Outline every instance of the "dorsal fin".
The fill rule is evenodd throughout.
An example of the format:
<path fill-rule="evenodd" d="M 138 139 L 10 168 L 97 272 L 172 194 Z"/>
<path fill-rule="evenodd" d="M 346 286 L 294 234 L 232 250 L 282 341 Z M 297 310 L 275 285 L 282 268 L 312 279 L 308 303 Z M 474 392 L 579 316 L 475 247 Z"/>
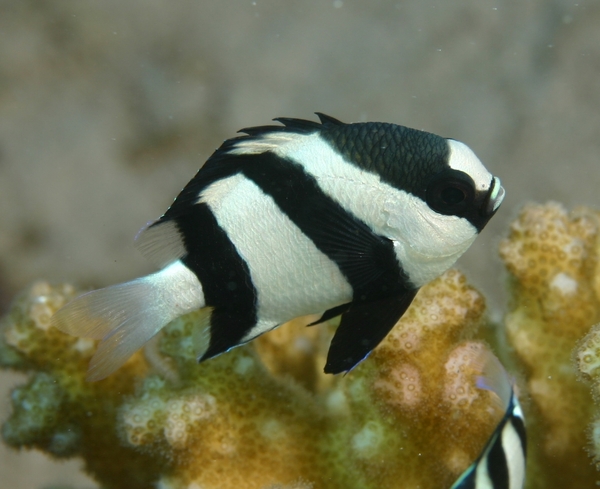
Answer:
<path fill-rule="evenodd" d="M 226 141 L 226 143 L 231 141 L 235 143 L 236 141 L 246 139 L 249 137 L 255 137 L 263 135 L 268 133 L 286 131 L 286 127 L 282 125 L 274 126 L 276 125 L 264 125 L 262 126 L 258 126 L 248 127 L 241 129 L 236 132 L 246 134 L 246 136 L 232 138 Z"/>
<path fill-rule="evenodd" d="M 160 219 L 149 224 L 138 233 L 135 240 L 135 247 L 154 264 L 163 267 L 185 256 L 187 252 L 176 222 L 177 218 L 198 201 L 202 190 L 212 182 L 231 175 L 230 168 L 236 154 L 258 154 L 293 140 L 296 134 L 310 134 L 320 130 L 325 126 L 344 125 L 344 123 L 330 116 L 317 112 L 320 122 L 284 117 L 272 119 L 283 125 L 267 125 L 244 128 L 237 132 L 247 134 L 228 139 L 215 151 L 202 168 L 180 193 L 175 201 Z"/>
<path fill-rule="evenodd" d="M 183 238 L 180 233 L 175 220 L 163 220 L 165 219 L 152 222 L 140 230 L 136 236 L 134 246 L 139 250 L 142 255 L 154 264 L 161 268 L 182 258 L 186 253 Z"/>
<path fill-rule="evenodd" d="M 281 117 L 272 119 L 276 121 L 281 123 L 285 126 L 285 130 L 293 132 L 306 134 L 314 132 L 320 130 L 323 126 L 318 122 L 301 119 Z"/>
<path fill-rule="evenodd" d="M 236 138 L 229 140 L 234 142 L 239 139 L 243 139 L 246 137 L 256 137 L 264 134 L 283 131 L 304 134 L 309 134 L 321 130 L 323 126 L 334 125 L 339 126 L 344 124 L 344 123 L 332 117 L 319 112 L 315 112 L 321 122 L 312 121 L 303 119 L 283 117 L 279 117 L 272 120 L 283 124 L 280 126 L 271 125 L 257 126 L 244 128 L 238 131 L 247 135 L 240 138 Z"/>
<path fill-rule="evenodd" d="M 335 125 L 342 125 L 346 124 L 332 117 L 320 112 L 315 112 L 315 113 L 319 119 L 322 125 L 326 125 L 330 124 Z"/>

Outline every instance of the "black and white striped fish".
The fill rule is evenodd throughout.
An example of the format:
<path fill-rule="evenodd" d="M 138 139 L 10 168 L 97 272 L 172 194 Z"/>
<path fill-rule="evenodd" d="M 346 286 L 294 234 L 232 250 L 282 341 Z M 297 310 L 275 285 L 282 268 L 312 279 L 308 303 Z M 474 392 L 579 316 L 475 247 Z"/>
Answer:
<path fill-rule="evenodd" d="M 507 374 L 497 358 L 490 354 L 487 360 L 486 371 L 479 386 L 496 393 L 503 406 L 505 414 L 491 436 L 478 458 L 461 476 L 454 484 L 451 489 L 522 489 L 525 482 L 526 454 L 526 433 L 523 412 Z"/>
<path fill-rule="evenodd" d="M 154 274 L 80 296 L 54 315 L 53 322 L 61 331 L 102 340 L 87 372 L 89 380 L 99 380 L 113 372 L 172 319 L 197 309 L 208 308 L 205 345 L 198 353 L 200 362 L 247 342 L 293 318 L 314 313 L 324 313 L 318 322 L 343 314 L 330 348 L 325 371 L 332 374 L 350 370 L 367 356 L 405 312 L 420 287 L 445 271 L 464 253 L 497 210 L 505 194 L 498 178 L 491 175 L 467 146 L 454 140 L 388 123 L 345 123 L 318 113 L 321 123 L 289 118 L 275 119 L 284 125 L 243 128 L 245 135 L 225 141 L 191 180 L 162 217 L 142 232 L 137 241 L 139 249 L 164 269 Z"/>

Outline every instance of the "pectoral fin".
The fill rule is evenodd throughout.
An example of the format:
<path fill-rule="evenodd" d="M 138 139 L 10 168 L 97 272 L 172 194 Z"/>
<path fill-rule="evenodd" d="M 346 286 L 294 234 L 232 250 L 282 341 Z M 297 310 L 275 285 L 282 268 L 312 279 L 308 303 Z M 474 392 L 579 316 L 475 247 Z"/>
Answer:
<path fill-rule="evenodd" d="M 332 340 L 328 354 L 327 362 L 324 371 L 335 374 L 351 370 L 361 361 L 381 342 L 407 309 L 416 295 L 418 289 L 407 291 L 400 295 L 366 303 L 352 304 L 348 310 L 342 316 L 341 322 Z"/>

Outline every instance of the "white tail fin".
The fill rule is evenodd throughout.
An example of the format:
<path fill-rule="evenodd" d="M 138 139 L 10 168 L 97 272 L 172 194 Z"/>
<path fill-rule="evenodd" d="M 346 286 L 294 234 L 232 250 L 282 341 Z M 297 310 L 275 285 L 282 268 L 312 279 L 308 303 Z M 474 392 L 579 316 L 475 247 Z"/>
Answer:
<path fill-rule="evenodd" d="M 52 324 L 62 331 L 77 336 L 88 337 L 102 340 L 90 363 L 87 378 L 90 382 L 105 378 L 117 369 L 135 352 L 172 320 L 182 315 L 205 306 L 202 287 L 196 276 L 178 260 L 176 262 L 159 272 L 125 283 L 90 292 L 77 298 L 58 311 L 52 318 Z"/>

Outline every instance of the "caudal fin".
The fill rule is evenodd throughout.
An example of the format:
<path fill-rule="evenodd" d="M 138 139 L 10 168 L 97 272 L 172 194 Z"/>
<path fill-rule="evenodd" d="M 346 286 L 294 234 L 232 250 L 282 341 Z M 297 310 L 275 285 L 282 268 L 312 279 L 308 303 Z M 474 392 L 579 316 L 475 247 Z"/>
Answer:
<path fill-rule="evenodd" d="M 52 325 L 62 331 L 77 336 L 101 339 L 98 348 L 91 360 L 86 380 L 95 381 L 105 378 L 121 366 L 135 352 L 172 320 L 182 315 L 205 306 L 201 284 L 193 273 L 178 260 L 160 272 L 125 283 L 86 293 L 72 301 L 56 313 L 52 318 Z"/>

